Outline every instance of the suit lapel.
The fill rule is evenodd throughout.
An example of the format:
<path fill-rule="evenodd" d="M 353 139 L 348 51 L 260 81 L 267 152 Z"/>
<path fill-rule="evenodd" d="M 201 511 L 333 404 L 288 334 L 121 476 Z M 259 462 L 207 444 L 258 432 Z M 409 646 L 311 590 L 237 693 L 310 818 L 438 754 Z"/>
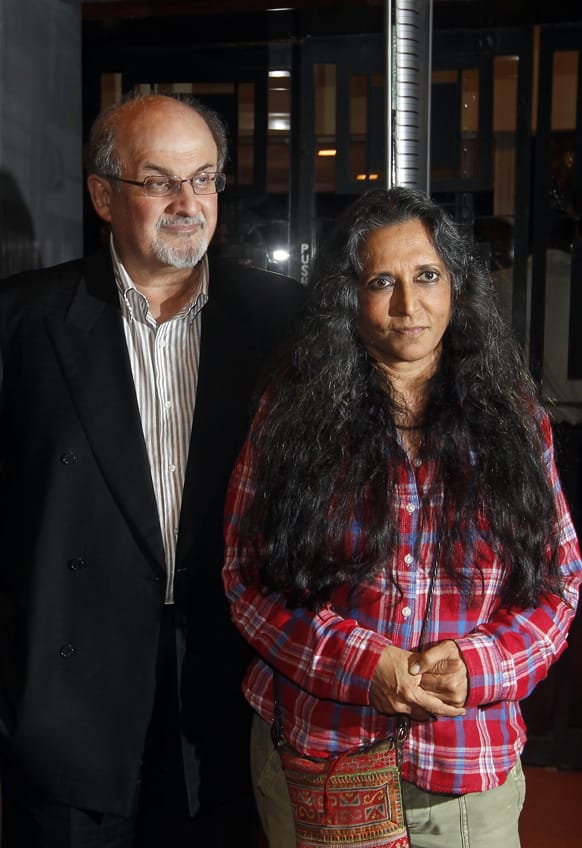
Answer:
<path fill-rule="evenodd" d="M 178 559 L 188 555 L 199 528 L 204 525 L 207 516 L 222 515 L 225 484 L 248 426 L 248 398 L 255 376 L 255 367 L 248 362 L 249 352 L 253 347 L 249 340 L 248 323 L 229 301 L 229 276 L 223 272 L 211 275 L 209 300 L 202 313 L 200 364 L 195 409 L 183 496 L 178 549 Z"/>
<path fill-rule="evenodd" d="M 153 565 L 163 569 L 164 557 L 153 487 L 122 324 L 117 291 L 109 258 L 106 254 L 86 260 L 84 275 L 81 279 L 65 316 L 55 313 L 47 317 L 48 329 L 76 408 L 101 471 L 117 503 Z"/>

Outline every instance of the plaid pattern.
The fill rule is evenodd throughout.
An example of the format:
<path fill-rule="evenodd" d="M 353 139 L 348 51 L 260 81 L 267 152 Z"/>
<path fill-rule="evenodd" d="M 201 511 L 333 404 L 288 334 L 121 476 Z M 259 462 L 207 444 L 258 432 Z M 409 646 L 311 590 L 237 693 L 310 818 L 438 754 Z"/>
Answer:
<path fill-rule="evenodd" d="M 402 544 L 395 561 L 357 592 L 339 587 L 328 605 L 318 613 L 286 607 L 283 597 L 274 593 L 264 595 L 258 582 L 244 583 L 240 567 L 252 553 L 239 547 L 238 524 L 247 507 L 253 486 L 253 456 L 248 440 L 242 449 L 229 486 L 226 510 L 226 556 L 223 576 L 234 622 L 258 655 L 245 676 L 243 690 L 252 707 L 269 723 L 273 717 L 273 666 L 279 671 L 278 696 L 282 705 L 284 738 L 297 750 L 312 757 L 327 757 L 386 738 L 394 721 L 370 706 L 370 686 L 380 654 L 389 643 L 411 650 L 418 642 L 426 604 L 430 567 L 437 537 L 435 503 L 421 521 L 421 491 L 433 470 L 429 464 L 403 464 L 399 486 Z M 499 560 L 488 547 L 483 552 L 483 592 L 469 609 L 444 573 L 437 573 L 427 645 L 454 638 L 461 651 L 469 672 L 469 692 L 465 717 L 412 723 L 402 765 L 402 777 L 429 791 L 456 794 L 487 790 L 501 784 L 519 757 L 525 742 L 525 730 L 519 704 L 547 674 L 549 667 L 565 649 L 568 629 L 575 613 L 582 570 L 579 547 L 557 475 L 549 420 L 541 419 L 547 467 L 556 497 L 560 537 L 559 562 L 564 585 L 563 598 L 546 594 L 535 608 L 509 610 L 500 607 L 498 599 L 502 576 Z M 397 568 L 402 594 L 397 593 L 386 574 L 390 568 Z"/>

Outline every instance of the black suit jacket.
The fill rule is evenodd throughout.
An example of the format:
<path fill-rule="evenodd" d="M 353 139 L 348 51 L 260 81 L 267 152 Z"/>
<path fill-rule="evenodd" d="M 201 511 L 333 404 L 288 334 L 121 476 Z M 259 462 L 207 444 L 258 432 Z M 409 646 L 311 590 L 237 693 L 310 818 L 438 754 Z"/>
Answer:
<path fill-rule="evenodd" d="M 0 283 L 0 348 L 2 371 L 0 402 L 0 544 L 0 740 L 3 763 L 59 803 L 125 815 L 130 811 L 154 695 L 156 651 L 164 593 L 163 549 L 155 502 L 109 254 L 105 254 L 16 277 Z M 175 598 L 178 615 L 184 745 L 193 811 L 199 782 L 203 804 L 218 803 L 245 783 L 248 754 L 248 712 L 239 689 L 247 651 L 230 622 L 221 582 L 223 503 L 229 474 L 249 424 L 249 399 L 267 359 L 286 332 L 302 301 L 302 287 L 285 277 L 211 260 L 209 300 L 203 310 L 199 378 L 183 500 L 176 565 Z"/>

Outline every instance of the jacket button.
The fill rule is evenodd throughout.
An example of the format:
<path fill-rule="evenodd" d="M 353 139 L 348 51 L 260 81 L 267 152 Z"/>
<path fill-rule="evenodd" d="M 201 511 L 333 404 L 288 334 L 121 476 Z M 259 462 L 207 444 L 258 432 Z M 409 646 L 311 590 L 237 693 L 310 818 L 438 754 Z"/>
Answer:
<path fill-rule="evenodd" d="M 74 451 L 70 450 L 62 454 L 60 458 L 62 463 L 65 465 L 69 465 L 74 463 L 78 459 Z"/>
<path fill-rule="evenodd" d="M 75 647 L 71 644 L 66 644 L 61 647 L 60 652 L 60 657 L 66 658 L 71 657 L 75 652 Z"/>
<path fill-rule="evenodd" d="M 72 571 L 78 571 L 85 567 L 85 562 L 82 557 L 78 557 L 71 559 L 68 563 L 68 568 Z"/>

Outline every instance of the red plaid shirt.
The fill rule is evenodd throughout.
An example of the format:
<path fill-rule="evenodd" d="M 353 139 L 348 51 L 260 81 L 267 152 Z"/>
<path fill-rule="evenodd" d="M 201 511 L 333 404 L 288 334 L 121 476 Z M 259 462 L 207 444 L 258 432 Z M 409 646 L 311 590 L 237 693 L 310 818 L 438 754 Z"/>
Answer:
<path fill-rule="evenodd" d="M 381 653 L 389 643 L 412 651 L 418 642 L 426 605 L 430 569 L 436 541 L 435 506 L 421 507 L 420 493 L 433 469 L 430 463 L 403 463 L 399 486 L 402 541 L 394 566 L 398 569 L 401 596 L 383 571 L 357 592 L 338 588 L 325 608 L 315 614 L 303 608 L 288 609 L 281 594 L 263 594 L 258 582 L 244 582 L 240 566 L 252 553 L 239 547 L 238 524 L 247 508 L 253 487 L 253 456 L 248 440 L 241 451 L 228 491 L 226 514 L 226 557 L 223 577 L 235 624 L 257 654 L 247 673 L 242 687 L 251 706 L 269 723 L 274 718 L 273 668 L 278 670 L 278 695 L 282 706 L 283 734 L 292 746 L 308 755 L 325 757 L 385 738 L 394 721 L 370 705 L 370 685 Z M 402 777 L 429 791 L 455 794 L 487 790 L 501 784 L 524 748 L 525 730 L 519 704 L 547 674 L 549 667 L 565 649 L 568 629 L 575 614 L 582 571 L 579 547 L 556 472 L 549 421 L 542 421 L 548 472 L 554 488 L 559 524 L 559 562 L 564 588 L 564 599 L 550 593 L 542 597 L 538 607 L 508 611 L 498 603 L 502 576 L 499 560 L 487 547 L 487 561 L 482 563 L 483 591 L 478 602 L 468 607 L 446 575 L 437 571 L 427 644 L 455 639 L 468 670 L 469 686 L 466 716 L 412 723 L 402 765 Z M 420 509 L 429 509 L 421 522 Z"/>

